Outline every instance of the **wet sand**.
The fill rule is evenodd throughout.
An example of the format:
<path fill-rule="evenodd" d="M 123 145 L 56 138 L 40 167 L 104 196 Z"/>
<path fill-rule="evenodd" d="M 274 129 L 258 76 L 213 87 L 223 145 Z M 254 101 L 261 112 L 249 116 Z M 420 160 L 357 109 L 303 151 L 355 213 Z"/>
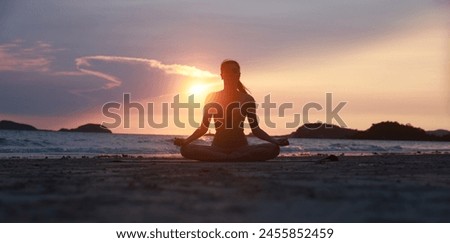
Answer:
<path fill-rule="evenodd" d="M 9 159 L 0 161 L 0 222 L 7 222 L 450 222 L 450 154 L 430 155 L 389 155 L 342 157 L 337 161 L 317 162 L 320 157 L 281 158 L 266 162 L 240 162 L 233 163 L 199 162 L 184 160 L 163 160 L 116 158 L 94 158 L 54 160 Z"/>

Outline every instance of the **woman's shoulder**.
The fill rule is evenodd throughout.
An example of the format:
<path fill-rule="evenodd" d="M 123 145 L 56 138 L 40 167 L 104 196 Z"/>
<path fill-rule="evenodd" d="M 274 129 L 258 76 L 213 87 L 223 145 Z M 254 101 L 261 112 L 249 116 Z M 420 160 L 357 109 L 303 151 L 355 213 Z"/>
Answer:
<path fill-rule="evenodd" d="M 212 92 L 207 95 L 206 98 L 207 102 L 209 100 L 213 100 L 218 97 L 218 96 L 220 92 L 221 91 L 215 91 L 217 92 Z"/>
<path fill-rule="evenodd" d="M 222 89 L 222 91 L 218 91 L 209 93 L 206 98 L 207 104 L 208 102 L 219 101 L 225 99 L 228 97 L 230 97 L 230 94 L 229 93 L 225 93 Z M 255 102 L 255 99 L 249 94 L 241 92 L 237 92 L 232 95 L 236 101 L 247 103 L 250 102 Z"/>
<path fill-rule="evenodd" d="M 245 102 L 255 102 L 255 99 L 249 94 L 245 93 L 241 93 L 241 98 L 242 96 L 241 100 Z"/>

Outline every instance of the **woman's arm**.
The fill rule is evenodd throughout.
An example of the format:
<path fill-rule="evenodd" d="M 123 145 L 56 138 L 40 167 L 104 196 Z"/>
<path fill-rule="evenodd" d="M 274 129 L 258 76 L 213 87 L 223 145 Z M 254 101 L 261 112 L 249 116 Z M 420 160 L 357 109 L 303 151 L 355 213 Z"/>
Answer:
<path fill-rule="evenodd" d="M 186 145 L 199 138 L 203 136 L 208 130 L 207 126 L 206 128 L 203 124 L 198 128 L 187 138 L 186 138 L 181 146 Z"/>
<path fill-rule="evenodd" d="M 205 134 L 208 130 L 210 122 L 210 120 L 212 116 L 209 111 L 209 110 L 205 104 L 204 111 L 201 125 L 187 138 L 186 139 L 180 138 L 175 138 L 174 140 L 174 144 L 178 146 L 181 146 L 186 145 L 199 138 Z M 207 98 L 206 105 L 209 99 L 210 98 Z"/>
<path fill-rule="evenodd" d="M 261 139 L 280 146 L 284 146 L 289 145 L 289 143 L 287 139 L 275 139 L 268 135 L 265 131 L 260 128 L 258 122 L 256 112 L 256 106 L 254 100 L 245 104 L 247 113 L 247 117 L 251 128 L 252 130 L 252 134 L 257 137 Z"/>
<path fill-rule="evenodd" d="M 206 123 L 202 122 L 202 123 L 199 128 L 196 129 L 189 137 L 185 139 L 181 138 L 175 138 L 174 143 L 175 145 L 179 146 L 183 146 L 188 144 L 204 135 L 208 130 L 209 124 L 209 120 L 207 117 L 208 122 Z M 204 119 L 202 120 L 205 120 L 205 115 L 207 114 L 204 114 Z"/>
<path fill-rule="evenodd" d="M 257 127 L 252 128 L 252 134 L 257 137 L 263 140 L 267 141 L 271 143 L 278 144 L 278 141 L 273 138 L 269 135 L 263 130 L 262 130 L 259 126 Z"/>

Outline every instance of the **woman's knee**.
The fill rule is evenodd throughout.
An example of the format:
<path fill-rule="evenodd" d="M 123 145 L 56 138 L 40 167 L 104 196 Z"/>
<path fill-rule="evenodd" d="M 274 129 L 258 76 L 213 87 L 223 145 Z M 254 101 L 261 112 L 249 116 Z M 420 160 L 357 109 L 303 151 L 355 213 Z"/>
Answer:
<path fill-rule="evenodd" d="M 193 145 L 189 144 L 181 147 L 180 152 L 183 157 L 189 159 L 204 161 L 225 161 L 227 156 L 224 152 L 218 151 L 214 148 L 210 146 L 200 145 Z"/>
<path fill-rule="evenodd" d="M 256 145 L 252 153 L 252 157 L 251 160 L 258 161 L 263 161 L 276 158 L 279 154 L 280 153 L 280 149 L 278 145 L 270 143 L 266 143 L 264 144 Z"/>
<path fill-rule="evenodd" d="M 188 144 L 186 145 L 185 145 L 180 148 L 180 152 L 183 157 L 186 158 L 191 158 L 193 153 L 193 150 L 192 145 Z"/>
<path fill-rule="evenodd" d="M 264 150 L 269 154 L 274 155 L 275 157 L 279 155 L 280 151 L 280 147 L 278 145 L 271 143 L 268 143 L 261 145 L 264 146 Z"/>
<path fill-rule="evenodd" d="M 271 143 L 269 144 L 268 145 L 269 148 L 267 149 L 269 150 L 271 155 L 272 155 L 272 158 L 276 158 L 279 155 L 280 151 L 280 147 L 278 145 Z"/>

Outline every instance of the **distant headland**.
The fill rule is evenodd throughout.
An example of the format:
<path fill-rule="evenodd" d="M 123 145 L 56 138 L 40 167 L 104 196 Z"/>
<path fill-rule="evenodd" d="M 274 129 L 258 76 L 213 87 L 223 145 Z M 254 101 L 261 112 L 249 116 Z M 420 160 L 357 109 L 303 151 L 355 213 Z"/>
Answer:
<path fill-rule="evenodd" d="M 78 127 L 74 129 L 69 129 L 63 128 L 58 131 L 63 132 L 81 132 L 98 133 L 112 133 L 112 131 L 103 126 L 99 124 L 94 124 L 90 123 Z"/>
<path fill-rule="evenodd" d="M 429 131 L 407 124 L 401 124 L 397 122 L 389 121 L 383 121 L 385 122 L 376 123 L 366 130 L 363 131 L 354 129 L 340 127 L 336 125 L 321 123 L 308 123 L 301 126 L 295 131 L 283 137 L 298 138 L 312 138 L 335 139 L 357 139 L 380 140 L 404 140 L 427 141 L 450 141 L 450 131 L 441 129 Z M 71 129 L 62 128 L 57 132 L 78 132 L 101 133 L 112 133 L 112 131 L 99 124 L 90 123 Z M 0 130 L 11 130 L 34 131 L 44 131 L 30 125 L 10 121 L 2 120 L 0 123 Z M 206 135 L 214 135 L 210 133 Z"/>
<path fill-rule="evenodd" d="M 79 132 L 100 133 L 112 133 L 112 131 L 103 126 L 99 124 L 88 123 L 88 124 L 83 125 L 73 129 L 69 129 L 63 128 L 58 131 L 60 132 Z M 0 122 L 0 130 L 11 130 L 32 131 L 44 131 L 42 130 L 38 129 L 31 125 L 14 122 L 12 121 L 3 120 L 1 121 Z"/>
<path fill-rule="evenodd" d="M 33 131 L 37 131 L 38 129 L 33 126 L 25 124 L 18 123 L 11 121 L 3 120 L 1 121 L 0 122 L 0 130 L 14 130 Z"/>
<path fill-rule="evenodd" d="M 318 138 L 341 139 L 357 139 L 380 140 L 404 140 L 427 141 L 450 141 L 450 131 L 441 129 L 432 131 L 426 131 L 420 128 L 414 127 L 409 124 L 404 125 L 397 122 L 387 121 L 374 124 L 368 129 L 364 131 L 353 129 L 343 128 L 335 125 L 320 123 L 311 123 L 305 124 L 300 127 L 294 132 L 287 136 L 294 138 Z"/>

